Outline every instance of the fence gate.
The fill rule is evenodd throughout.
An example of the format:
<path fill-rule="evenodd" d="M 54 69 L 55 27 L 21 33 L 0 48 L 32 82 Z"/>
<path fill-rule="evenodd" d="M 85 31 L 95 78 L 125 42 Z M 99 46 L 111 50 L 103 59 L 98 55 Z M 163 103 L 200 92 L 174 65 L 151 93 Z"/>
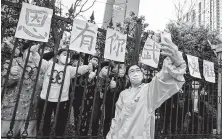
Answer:
<path fill-rule="evenodd" d="M 68 66 L 65 66 L 63 72 L 55 70 L 57 57 L 53 55 L 58 52 L 60 42 L 63 32 L 71 30 L 72 20 L 54 15 L 52 21 L 52 29 L 50 35 L 49 42 L 40 44 L 41 46 L 39 50 L 40 58 L 39 64 L 44 65 L 43 59 L 52 63 L 51 71 L 47 74 L 49 80 L 49 86 L 46 90 L 46 101 L 41 99 L 39 95 L 44 85 L 43 79 L 44 75 L 41 71 L 39 66 L 37 67 L 28 61 L 31 56 L 30 47 L 24 48 L 38 42 L 26 42 L 25 40 L 17 39 L 12 40 L 12 46 L 8 48 L 6 44 L 2 44 L 2 65 L 2 92 L 1 96 L 2 110 L 2 138 L 73 138 L 104 138 L 109 130 L 111 120 L 114 115 L 115 109 L 115 104 L 121 91 L 128 87 L 128 78 L 124 75 L 120 76 L 120 69 L 127 65 L 104 60 L 102 56 L 104 44 L 104 38 L 106 31 L 102 29 L 99 29 L 97 44 L 97 49 L 100 53 L 99 57 L 92 57 L 88 55 L 80 53 L 81 54 L 74 53 L 67 50 L 68 55 L 72 56 L 71 63 L 78 69 L 81 63 L 88 64 L 89 59 L 98 60 L 97 78 L 90 80 L 88 75 L 78 75 L 70 81 L 69 94 L 69 101 L 61 101 L 62 89 L 60 89 L 59 99 L 58 103 L 49 101 L 49 92 L 53 89 L 53 85 L 61 85 L 61 88 L 65 87 L 65 75 L 68 70 Z M 197 80 L 187 76 L 186 82 L 181 90 L 162 104 L 156 111 L 155 138 L 160 139 L 177 138 L 191 139 L 196 138 L 200 139 L 207 138 L 218 139 L 222 137 L 217 130 L 217 107 L 221 100 L 217 95 L 218 89 L 218 84 L 209 83 L 202 80 Z M 1 40 L 10 36 L 14 36 L 20 12 L 22 0 L 17 1 L 15 0 L 7 1 L 3 0 L 1 5 L 2 9 L 2 35 Z M 158 71 L 152 70 L 148 70 L 147 66 L 142 66 L 144 77 L 144 83 L 150 82 L 152 78 Z M 108 71 L 109 77 L 101 78 L 99 72 L 104 66 L 108 66 Z M 16 65 L 16 71 L 21 73 L 19 77 L 12 76 L 11 72 Z M 131 55 L 133 61 L 138 61 L 139 48 L 137 48 L 135 55 Z M 31 136 L 34 132 L 29 129 L 33 126 L 37 126 L 37 136 Z M 53 7 L 49 2 L 41 3 L 43 7 Z M 114 89 L 110 87 L 112 80 L 116 81 L 117 85 Z M 140 44 L 140 39 L 139 37 L 135 44 Z M 23 126 L 22 130 L 19 131 L 15 130 Z M 218 67 L 215 72 L 218 77 Z M 23 118 L 23 122 L 17 120 Z M 138 31 L 136 34 L 140 36 Z M 68 63 L 68 58 L 65 62 Z"/>

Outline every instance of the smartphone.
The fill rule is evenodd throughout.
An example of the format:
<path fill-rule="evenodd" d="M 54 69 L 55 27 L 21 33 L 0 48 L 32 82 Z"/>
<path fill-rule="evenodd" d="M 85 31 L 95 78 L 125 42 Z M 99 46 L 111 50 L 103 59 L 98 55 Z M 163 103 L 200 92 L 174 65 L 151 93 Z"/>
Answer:
<path fill-rule="evenodd" d="M 167 32 L 163 31 L 162 33 L 161 31 L 161 43 L 169 43 L 172 42 L 171 34 Z M 169 41 L 170 41 L 171 42 L 169 42 Z"/>

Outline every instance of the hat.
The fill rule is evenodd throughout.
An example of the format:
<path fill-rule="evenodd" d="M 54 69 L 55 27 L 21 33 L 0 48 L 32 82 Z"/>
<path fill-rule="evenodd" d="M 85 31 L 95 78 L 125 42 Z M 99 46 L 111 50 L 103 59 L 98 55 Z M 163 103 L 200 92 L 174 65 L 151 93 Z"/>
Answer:
<path fill-rule="evenodd" d="M 93 58 L 97 58 L 99 61 L 99 57 L 95 55 L 93 55 L 89 58 L 92 59 Z"/>
<path fill-rule="evenodd" d="M 141 69 L 142 68 L 138 65 L 136 64 L 132 64 L 128 66 L 127 65 L 126 71 L 126 75 L 128 75 L 128 72 L 130 68 L 131 67 L 135 65 L 137 66 Z"/>

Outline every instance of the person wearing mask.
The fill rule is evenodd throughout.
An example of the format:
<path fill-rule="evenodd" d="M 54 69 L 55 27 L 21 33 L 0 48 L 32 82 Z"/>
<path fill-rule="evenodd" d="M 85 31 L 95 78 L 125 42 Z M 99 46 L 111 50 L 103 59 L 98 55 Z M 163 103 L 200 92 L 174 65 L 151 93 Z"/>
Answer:
<path fill-rule="evenodd" d="M 116 104 L 115 117 L 112 121 L 111 127 L 106 139 L 132 139 L 139 138 L 150 139 L 154 139 L 155 121 L 155 111 L 163 102 L 176 93 L 180 90 L 185 81 L 183 76 L 186 70 L 186 64 L 179 52 L 177 47 L 172 41 L 167 38 L 162 38 L 168 41 L 161 43 L 162 47 L 161 48 L 162 51 L 161 54 L 168 57 L 164 59 L 162 70 L 153 78 L 151 82 L 146 84 L 142 83 L 143 78 L 143 74 L 140 67 L 138 65 L 134 64 L 128 67 L 126 71 L 129 77 L 131 85 L 129 89 L 122 91 Z"/>

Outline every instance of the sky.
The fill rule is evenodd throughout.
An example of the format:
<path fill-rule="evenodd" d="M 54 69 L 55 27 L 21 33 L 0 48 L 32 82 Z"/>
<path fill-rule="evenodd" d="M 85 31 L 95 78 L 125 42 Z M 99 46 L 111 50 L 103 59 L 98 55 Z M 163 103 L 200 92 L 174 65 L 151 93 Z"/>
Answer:
<path fill-rule="evenodd" d="M 175 0 L 140 0 L 139 15 L 144 15 L 146 19 L 146 22 L 150 24 L 149 25 L 148 29 L 156 31 L 160 30 L 160 31 L 165 29 L 165 25 L 171 20 L 175 20 L 175 12 L 173 2 L 174 4 Z M 78 18 L 85 20 L 88 20 L 93 11 L 94 11 L 95 21 L 98 25 L 100 27 L 102 26 L 103 18 L 106 2 L 106 0 L 96 0 L 96 1 L 93 7 L 87 11 L 83 13 L 81 17 Z M 75 2 L 75 0 L 61 0 L 63 5 L 65 6 L 63 7 L 67 7 L 66 9 L 70 8 L 71 4 Z M 93 0 L 89 0 L 89 1 L 86 6 L 87 7 L 91 4 Z M 61 1 L 60 0 L 56 0 L 59 1 Z M 180 0 L 176 0 L 178 1 Z"/>

